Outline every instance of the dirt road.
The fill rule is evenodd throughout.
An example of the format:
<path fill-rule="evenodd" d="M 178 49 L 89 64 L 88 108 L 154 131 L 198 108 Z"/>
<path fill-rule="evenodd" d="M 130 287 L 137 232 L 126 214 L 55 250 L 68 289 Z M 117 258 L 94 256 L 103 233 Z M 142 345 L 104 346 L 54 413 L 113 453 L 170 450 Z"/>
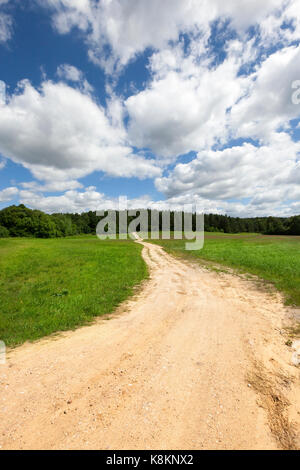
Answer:
<path fill-rule="evenodd" d="M 151 278 L 136 297 L 122 306 L 110 320 L 98 320 L 95 324 L 32 344 L 25 345 L 10 352 L 6 366 L 0 364 L 0 445 L 2 449 L 259 449 L 299 448 L 300 397 L 299 369 L 291 364 L 291 350 L 285 344 L 286 339 L 281 330 L 287 314 L 279 295 L 266 293 L 256 287 L 254 283 L 230 274 L 218 274 L 173 258 L 156 245 L 144 243 L 143 255 L 150 268 Z"/>

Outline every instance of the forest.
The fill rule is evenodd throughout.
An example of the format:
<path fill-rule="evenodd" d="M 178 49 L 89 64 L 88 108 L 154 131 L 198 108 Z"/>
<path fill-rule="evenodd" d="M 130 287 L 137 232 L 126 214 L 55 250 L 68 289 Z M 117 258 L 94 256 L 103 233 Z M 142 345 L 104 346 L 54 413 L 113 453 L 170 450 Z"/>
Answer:
<path fill-rule="evenodd" d="M 97 225 L 101 218 L 97 216 L 95 211 L 84 212 L 80 214 L 61 213 L 47 214 L 41 211 L 29 209 L 22 204 L 17 206 L 13 205 L 5 208 L 0 211 L 0 238 L 15 237 L 56 238 L 84 234 L 95 234 Z M 271 235 L 300 235 L 300 216 L 293 216 L 288 218 L 272 217 L 240 218 L 217 214 L 205 214 L 205 231 L 210 232 L 237 233 L 245 232 L 266 234 Z M 174 231 L 174 212 L 170 212 L 171 231 Z M 193 213 L 193 229 L 195 229 L 196 223 L 196 215 Z M 149 209 L 149 230 L 151 230 L 150 215 Z M 128 223 L 135 218 L 136 217 L 128 217 Z M 162 212 L 160 212 L 160 225 L 162 218 Z M 117 232 L 118 230 L 118 212 L 117 214 Z"/>

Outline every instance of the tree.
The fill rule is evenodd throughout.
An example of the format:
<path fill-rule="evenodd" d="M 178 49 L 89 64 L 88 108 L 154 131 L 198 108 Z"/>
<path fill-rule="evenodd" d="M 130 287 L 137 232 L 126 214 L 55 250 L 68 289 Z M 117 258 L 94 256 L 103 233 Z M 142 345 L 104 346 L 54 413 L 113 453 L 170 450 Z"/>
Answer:
<path fill-rule="evenodd" d="M 300 235 L 300 216 L 295 216 L 290 219 L 290 225 L 288 231 L 289 234 L 292 235 Z"/>
<path fill-rule="evenodd" d="M 15 237 L 28 237 L 51 238 L 58 236 L 56 226 L 49 215 L 37 210 L 32 210 L 27 208 L 22 204 L 18 206 L 11 206 L 0 211 L 0 224 L 3 226 L 9 231 L 9 235 Z"/>
<path fill-rule="evenodd" d="M 5 238 L 9 237 L 9 232 L 6 227 L 4 227 L 0 225 L 0 238 Z"/>
<path fill-rule="evenodd" d="M 3 233 L 7 236 L 31 237 L 48 238 L 70 236 L 80 234 L 96 234 L 96 226 L 102 217 L 97 216 L 95 211 L 91 211 L 79 214 L 55 214 L 49 215 L 37 210 L 32 210 L 21 204 L 18 206 L 10 206 L 0 211 L 0 224 L 4 229 Z M 205 230 L 213 232 L 224 232 L 228 233 L 249 232 L 261 233 L 277 235 L 287 234 L 292 235 L 300 235 L 300 216 L 295 216 L 288 218 L 271 217 L 249 218 L 240 218 L 217 214 L 205 214 Z M 170 211 L 170 227 L 173 231 L 175 227 L 175 213 Z M 160 230 L 162 226 L 162 212 L 157 212 Z M 196 218 L 196 214 L 192 214 L 193 228 L 195 231 Z M 149 209 L 148 214 L 149 229 L 151 232 L 151 215 Z M 128 224 L 136 218 L 133 216 L 128 218 Z M 119 230 L 119 213 L 117 216 L 117 230 Z M 104 217 L 108 214 L 105 211 Z"/>

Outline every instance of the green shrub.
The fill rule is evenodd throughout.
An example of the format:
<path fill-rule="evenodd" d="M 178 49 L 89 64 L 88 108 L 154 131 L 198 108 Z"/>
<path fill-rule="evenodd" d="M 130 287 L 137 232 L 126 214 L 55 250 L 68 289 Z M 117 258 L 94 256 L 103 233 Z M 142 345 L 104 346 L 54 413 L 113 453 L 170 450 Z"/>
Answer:
<path fill-rule="evenodd" d="M 9 237 L 9 231 L 4 227 L 0 225 L 0 238 L 5 238 Z"/>

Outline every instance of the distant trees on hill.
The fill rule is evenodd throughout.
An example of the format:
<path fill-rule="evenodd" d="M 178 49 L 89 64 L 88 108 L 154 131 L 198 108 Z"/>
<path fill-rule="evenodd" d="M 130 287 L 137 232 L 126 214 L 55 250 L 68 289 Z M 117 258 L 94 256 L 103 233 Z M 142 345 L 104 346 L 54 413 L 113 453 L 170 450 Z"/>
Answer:
<path fill-rule="evenodd" d="M 59 213 L 50 215 L 38 210 L 32 210 L 22 205 L 8 207 L 0 211 L 0 238 L 11 236 L 14 237 L 27 237 L 48 238 L 63 237 L 81 234 L 95 234 L 97 225 L 101 217 L 97 217 L 95 212 L 91 211 L 80 214 L 63 214 Z M 246 218 L 238 218 L 215 214 L 205 214 L 205 230 L 209 232 L 240 233 L 238 232 L 252 232 L 277 235 L 300 235 L 300 216 L 296 216 L 288 218 L 268 217 Z M 171 232 L 174 228 L 174 213 L 171 212 L 170 216 L 171 226 Z M 194 228 L 195 230 L 195 216 L 193 216 Z M 162 213 L 160 213 L 160 222 L 162 218 Z M 136 217 L 130 217 L 129 222 L 134 218 Z"/>
<path fill-rule="evenodd" d="M 51 216 L 37 210 L 33 210 L 26 208 L 23 204 L 18 206 L 11 206 L 0 211 L 0 225 L 4 227 L 9 231 L 9 235 L 13 237 L 17 236 L 22 237 L 34 236 L 40 238 L 47 238 L 56 237 L 56 225 Z"/>
<path fill-rule="evenodd" d="M 91 211 L 87 213 L 79 214 L 52 214 L 50 215 L 38 210 L 31 210 L 22 204 L 18 206 L 13 205 L 0 211 L 0 237 L 12 236 L 13 237 L 26 237 L 49 238 L 62 237 L 83 234 L 95 233 L 97 224 L 100 218 L 96 216 L 96 213 Z"/>
<path fill-rule="evenodd" d="M 236 218 L 224 215 L 213 214 L 205 215 L 205 230 L 211 232 L 219 231 L 226 233 L 234 233 L 249 232 L 273 235 L 300 235 L 300 216 L 294 216 L 289 218 L 269 217 L 245 218 Z"/>

